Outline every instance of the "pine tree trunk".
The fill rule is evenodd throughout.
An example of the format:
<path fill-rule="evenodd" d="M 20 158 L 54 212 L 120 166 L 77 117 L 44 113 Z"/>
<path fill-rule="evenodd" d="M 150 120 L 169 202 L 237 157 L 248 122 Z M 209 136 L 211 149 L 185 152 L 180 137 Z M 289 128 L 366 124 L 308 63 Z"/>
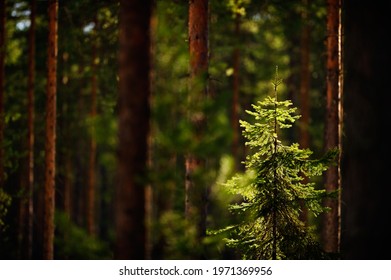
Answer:
<path fill-rule="evenodd" d="M 84 175 L 88 173 L 88 141 L 80 137 L 76 138 L 77 143 L 77 147 L 78 151 L 83 151 L 83 156 L 75 156 L 75 158 L 73 170 L 74 174 L 73 187 L 73 198 L 72 203 L 74 216 L 74 220 L 76 224 L 82 227 L 86 225 L 85 224 L 87 214 L 86 205 L 87 188 L 88 182 L 88 176 Z M 84 73 L 86 72 L 86 67 L 82 61 L 78 66 L 78 70 L 77 71 L 80 78 L 79 81 L 79 86 L 77 102 L 77 110 L 84 114 L 85 112 L 86 104 L 83 92 L 83 88 L 88 82 Z M 81 125 L 78 125 L 76 128 L 81 129 Z"/>
<path fill-rule="evenodd" d="M 74 221 L 73 205 L 74 194 L 73 196 L 75 171 L 73 170 L 74 166 L 73 157 L 74 153 L 73 150 L 78 154 L 79 149 L 73 146 L 74 138 L 71 136 L 74 135 L 74 126 L 72 121 L 67 120 L 67 118 L 63 118 L 64 143 L 68 146 L 62 152 L 62 157 L 59 161 L 63 162 L 63 177 L 62 202 L 63 210 L 66 216 L 70 221 Z M 74 97 L 71 95 L 67 95 L 67 97 L 64 101 L 61 114 L 64 116 L 70 116 L 71 111 L 75 109 L 67 105 L 74 103 Z M 69 57 L 67 51 L 63 55 L 64 70 L 62 79 L 68 77 Z M 68 87 L 68 82 L 64 86 Z"/>
<path fill-rule="evenodd" d="M 300 46 L 302 30 L 299 27 L 295 28 L 289 29 L 289 32 L 286 32 L 287 40 L 287 53 L 289 56 L 289 74 L 285 82 L 287 89 L 287 99 L 291 100 L 293 104 L 299 104 L 300 94 L 300 71 L 301 59 L 300 52 L 301 46 Z M 298 142 L 299 136 L 299 128 L 287 131 L 287 135 L 288 139 L 292 142 Z M 290 9 L 285 21 L 290 22 L 294 22 L 298 20 L 298 14 L 296 10 Z"/>
<path fill-rule="evenodd" d="M 91 88 L 91 105 L 90 118 L 92 122 L 91 125 L 91 134 L 89 150 L 89 165 L 87 193 L 87 231 L 89 235 L 94 236 L 96 232 L 95 217 L 95 203 L 96 181 L 96 176 L 95 172 L 96 166 L 96 151 L 95 128 L 95 121 L 97 113 L 97 92 L 98 88 L 97 81 L 97 46 L 96 37 L 97 19 L 95 19 L 95 33 L 92 44 L 92 67 Z"/>
<path fill-rule="evenodd" d="M 340 81 L 341 69 L 342 64 L 341 59 L 341 0 L 328 0 L 327 3 L 327 68 L 327 85 L 326 109 L 325 132 L 325 139 L 324 146 L 325 150 L 336 147 L 341 149 L 341 101 L 342 89 Z M 330 211 L 324 214 L 323 219 L 322 238 L 325 252 L 339 253 L 340 243 L 340 199 L 327 199 L 324 206 L 331 207 Z M 340 159 L 336 165 L 329 168 L 325 173 L 324 179 L 325 187 L 328 192 L 340 189 Z"/>
<path fill-rule="evenodd" d="M 21 225 L 21 239 L 22 258 L 27 259 L 31 259 L 32 255 L 33 219 L 33 200 L 34 178 L 34 120 L 35 116 L 34 103 L 35 73 L 35 30 L 36 0 L 32 0 L 30 5 L 31 9 L 30 18 L 30 22 L 28 50 L 28 77 L 27 92 L 28 102 L 27 106 L 28 116 L 27 149 L 27 158 L 26 181 L 24 193 L 21 203 L 21 218 L 19 222 Z"/>
<path fill-rule="evenodd" d="M 190 120 L 195 131 L 194 140 L 201 143 L 206 124 L 206 118 L 202 109 L 202 105 L 206 98 L 208 93 L 208 88 L 207 84 L 208 76 L 208 0 L 189 0 L 189 23 L 188 27 L 189 41 L 190 67 L 190 83 L 189 88 Z M 186 158 L 185 166 L 186 170 L 185 189 L 185 214 L 186 218 L 191 224 L 195 224 L 198 238 L 202 238 L 206 233 L 206 216 L 207 188 L 199 177 L 200 170 L 205 166 L 205 160 L 194 154 L 189 154 Z"/>
<path fill-rule="evenodd" d="M 48 60 L 47 65 L 48 69 L 47 80 L 46 122 L 45 156 L 45 164 L 46 168 L 45 173 L 44 219 L 43 240 L 43 259 L 53 259 L 54 224 L 55 200 L 55 175 L 56 169 L 55 160 L 56 146 L 55 148 L 56 138 L 56 92 L 57 52 L 57 44 L 58 0 L 49 0 L 49 15 Z"/>
<path fill-rule="evenodd" d="M 149 99 L 150 95 L 150 37 L 149 33 L 151 9 L 151 0 L 145 0 L 129 1 L 123 0 L 120 3 L 120 56 L 119 61 L 120 65 L 119 74 L 119 137 L 118 160 L 118 179 L 116 209 L 116 238 L 115 259 L 144 259 L 146 255 L 145 196 L 148 142 L 150 115 Z"/>
<path fill-rule="evenodd" d="M 6 9 L 5 0 L 0 0 L 0 188 L 4 188 L 4 148 L 3 150 L 4 142 L 4 131 L 5 121 L 4 106 L 5 84 L 5 66 L 6 44 L 6 27 L 5 29 L 6 21 L 6 14 L 5 7 Z"/>
<path fill-rule="evenodd" d="M 301 38 L 300 47 L 301 45 L 300 53 L 300 57 L 301 61 L 300 66 L 300 109 L 301 117 L 299 139 L 300 147 L 303 149 L 309 148 L 310 140 L 309 130 L 310 116 L 310 99 L 309 95 L 310 87 L 310 29 L 308 15 L 308 0 L 302 0 L 304 7 L 302 15 L 302 25 Z M 300 214 L 300 220 L 307 224 L 308 212 L 304 205 L 302 205 L 302 211 Z M 308 178 L 304 177 L 304 183 L 308 183 Z"/>
<path fill-rule="evenodd" d="M 146 226 L 147 230 L 146 241 L 146 259 L 151 259 L 153 254 L 153 244 L 154 246 L 153 238 L 155 235 L 153 229 L 154 222 L 158 222 L 156 215 L 153 214 L 156 213 L 160 210 L 157 204 L 157 200 L 154 199 L 154 194 L 156 193 L 156 189 L 151 183 L 147 185 L 146 192 L 146 197 L 145 201 L 146 205 Z M 157 0 L 151 0 L 150 32 L 149 30 L 150 38 L 150 103 L 152 107 L 154 103 L 154 95 L 156 91 L 156 81 L 155 83 L 156 75 L 155 57 L 156 49 L 156 33 L 158 25 L 158 19 L 156 9 Z M 150 120 L 150 128 L 148 138 L 148 156 L 147 165 L 150 171 L 154 169 L 153 163 L 154 145 L 154 138 L 155 132 L 152 120 Z"/>

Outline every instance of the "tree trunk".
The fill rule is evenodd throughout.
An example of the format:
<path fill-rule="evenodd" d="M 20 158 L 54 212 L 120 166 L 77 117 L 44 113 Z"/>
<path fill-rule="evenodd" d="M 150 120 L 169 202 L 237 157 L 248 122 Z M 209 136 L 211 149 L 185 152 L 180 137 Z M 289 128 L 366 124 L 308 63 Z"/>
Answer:
<path fill-rule="evenodd" d="M 150 259 L 153 257 L 154 237 L 155 235 L 153 229 L 154 222 L 158 222 L 157 217 L 159 215 L 154 215 L 154 213 L 159 213 L 159 208 L 157 204 L 157 200 L 154 199 L 156 192 L 157 185 L 155 188 L 151 183 L 146 186 L 146 197 L 145 201 L 146 205 L 145 209 L 147 234 L 146 237 L 146 259 Z M 154 95 L 156 91 L 156 64 L 155 60 L 156 46 L 156 33 L 158 25 L 158 20 L 156 8 L 157 2 L 156 0 L 151 0 L 150 31 L 149 30 L 150 38 L 150 103 L 153 108 L 154 101 Z M 154 139 L 155 131 L 152 120 L 150 120 L 150 128 L 148 138 L 148 156 L 147 165 L 150 170 L 154 170 L 153 162 L 154 146 Z"/>
<path fill-rule="evenodd" d="M 49 25 L 48 48 L 48 60 L 47 65 L 48 69 L 47 78 L 47 90 L 46 113 L 46 128 L 45 151 L 45 164 L 46 168 L 45 173 L 44 219 L 43 242 L 43 259 L 53 259 L 54 224 L 55 200 L 55 174 L 56 170 L 55 161 L 55 155 L 56 149 L 55 145 L 56 139 L 56 92 L 57 54 L 57 44 L 58 0 L 49 0 Z"/>
<path fill-rule="evenodd" d="M 342 90 L 340 77 L 341 73 L 341 6 L 341 0 L 327 0 L 327 77 L 326 92 L 327 90 L 326 105 L 325 136 L 324 147 L 326 151 L 332 148 L 337 148 L 341 149 L 341 104 Z M 325 206 L 330 207 L 330 211 L 324 214 L 323 219 L 322 237 L 324 250 L 331 253 L 338 253 L 340 246 L 340 198 L 336 199 L 326 199 Z M 337 165 L 331 167 L 325 172 L 324 181 L 326 190 L 330 192 L 340 189 L 340 160 L 338 160 Z"/>
<path fill-rule="evenodd" d="M 289 64 L 288 66 L 290 70 L 287 79 L 286 78 L 285 83 L 287 90 L 287 98 L 292 101 L 293 104 L 300 104 L 300 92 L 301 54 L 300 56 L 302 33 L 302 27 L 298 24 L 289 25 L 289 27 L 285 32 L 287 40 L 287 53 L 289 56 Z M 284 21 L 289 22 L 296 22 L 301 19 L 298 13 L 295 9 L 289 9 L 289 10 L 285 19 L 284 17 Z M 299 136 L 299 128 L 297 129 L 289 129 L 286 134 L 290 142 L 298 142 Z"/>
<path fill-rule="evenodd" d="M 95 27 L 92 45 L 92 61 L 91 94 L 91 109 L 90 113 L 91 125 L 91 134 L 89 150 L 89 165 L 87 193 L 87 231 L 89 235 L 94 236 L 96 232 L 95 217 L 95 201 L 96 179 L 95 168 L 96 170 L 96 151 L 95 128 L 95 124 L 97 112 L 97 93 L 98 89 L 97 80 L 97 38 L 96 36 L 97 20 L 95 17 Z"/>
<path fill-rule="evenodd" d="M 302 20 L 302 24 L 300 48 L 300 111 L 301 115 L 300 124 L 299 139 L 300 147 L 303 149 L 309 148 L 310 140 L 309 130 L 310 120 L 310 98 L 309 94 L 310 88 L 310 29 L 308 16 L 309 14 L 308 10 L 309 6 L 308 4 L 308 0 L 302 0 L 303 6 L 303 11 L 301 16 Z M 308 216 L 308 211 L 306 207 L 302 204 L 302 211 L 300 214 L 300 220 L 307 224 Z M 308 178 L 304 177 L 303 183 L 308 183 Z"/>
<path fill-rule="evenodd" d="M 5 121 L 4 106 L 5 84 L 5 67 L 6 45 L 6 41 L 5 43 L 6 37 L 6 13 L 5 8 L 6 10 L 5 0 L 0 0 L 0 188 L 4 188 L 4 176 L 5 178 L 4 169 L 4 148 L 3 150 L 4 142 L 4 131 Z"/>
<path fill-rule="evenodd" d="M 150 32 L 151 0 L 143 0 L 131 1 L 121 0 L 120 5 L 120 23 L 119 92 L 119 133 L 118 168 L 118 178 L 116 210 L 116 238 L 115 259 L 144 259 L 146 255 L 145 200 L 146 175 L 150 113 L 149 99 L 150 93 L 150 82 L 149 78 L 150 66 Z"/>
<path fill-rule="evenodd" d="M 87 193 L 88 177 L 84 175 L 88 173 L 88 141 L 85 141 L 85 139 L 80 137 L 76 137 L 78 151 L 83 151 L 83 156 L 75 156 L 74 159 L 73 173 L 75 174 L 73 177 L 73 190 L 72 194 L 73 196 L 72 203 L 74 216 L 74 220 L 77 225 L 81 227 L 86 227 L 86 215 L 87 217 L 86 200 Z M 78 64 L 78 69 L 77 71 L 80 78 L 79 81 L 79 86 L 77 102 L 77 110 L 84 116 L 86 106 L 86 101 L 84 95 L 84 88 L 88 81 L 85 74 L 87 68 L 82 61 Z M 83 125 L 79 124 L 76 127 L 77 129 L 81 129 Z"/>
<path fill-rule="evenodd" d="M 208 0 L 189 0 L 189 24 L 188 28 L 189 40 L 190 68 L 189 102 L 190 120 L 194 130 L 194 139 L 200 146 L 202 139 L 206 124 L 206 118 L 202 109 L 203 104 L 208 94 L 208 4 Z M 185 214 L 186 218 L 191 224 L 195 224 L 198 238 L 202 238 L 206 233 L 206 213 L 207 191 L 206 187 L 200 178 L 200 171 L 205 165 L 205 160 L 194 154 L 189 154 L 186 158 L 185 166 L 186 170 L 185 191 Z"/>
<path fill-rule="evenodd" d="M 233 52 L 233 88 L 232 111 L 232 116 L 231 123 L 233 132 L 232 149 L 235 165 L 235 170 L 239 170 L 241 166 L 242 159 L 241 148 L 240 150 L 241 145 L 240 136 L 241 136 L 239 122 L 239 116 L 240 102 L 239 104 L 240 86 L 239 72 L 240 64 L 240 50 L 238 46 L 236 46 Z M 240 15 L 236 13 L 235 20 L 235 36 L 239 42 L 240 30 Z"/>
<path fill-rule="evenodd" d="M 23 259 L 31 259 L 32 255 L 33 219 L 33 200 L 34 178 L 34 118 L 35 114 L 34 105 L 35 71 L 35 32 L 36 0 L 32 0 L 30 6 L 31 13 L 30 14 L 30 26 L 28 40 L 28 77 L 27 92 L 28 102 L 27 107 L 28 117 L 27 124 L 28 128 L 27 137 L 27 163 L 25 188 L 21 202 L 21 206 L 20 211 L 21 213 L 19 222 L 21 226 L 21 250 Z"/>
<path fill-rule="evenodd" d="M 307 10 L 305 10 L 302 15 L 302 24 L 301 39 L 300 46 L 301 44 L 300 55 L 301 59 L 300 68 L 300 106 L 301 120 L 299 140 L 301 148 L 309 148 L 310 137 L 309 134 L 310 110 L 309 89 L 310 91 L 310 29 L 308 21 L 308 14 Z M 308 9 L 308 5 L 306 0 L 303 1 L 305 7 L 303 8 Z"/>

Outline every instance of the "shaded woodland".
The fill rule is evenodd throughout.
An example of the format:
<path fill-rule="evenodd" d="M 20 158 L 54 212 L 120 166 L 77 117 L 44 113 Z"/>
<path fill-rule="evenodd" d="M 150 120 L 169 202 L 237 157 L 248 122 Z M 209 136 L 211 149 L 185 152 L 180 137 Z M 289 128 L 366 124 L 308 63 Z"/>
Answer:
<path fill-rule="evenodd" d="M 390 44 L 386 37 L 386 19 L 390 4 L 366 4 L 362 1 L 344 0 L 223 0 L 131 0 L 72 1 L 62 0 L 0 0 L 0 259 L 389 259 L 389 221 L 391 189 L 387 172 L 388 80 L 386 67 L 390 65 Z"/>

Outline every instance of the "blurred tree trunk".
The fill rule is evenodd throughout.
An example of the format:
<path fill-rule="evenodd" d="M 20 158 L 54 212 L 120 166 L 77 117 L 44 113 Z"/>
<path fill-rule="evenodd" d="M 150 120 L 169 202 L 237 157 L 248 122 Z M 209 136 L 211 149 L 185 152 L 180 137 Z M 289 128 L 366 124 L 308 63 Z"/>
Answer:
<path fill-rule="evenodd" d="M 4 131 L 5 121 L 4 106 L 5 84 L 5 67 L 6 45 L 6 10 L 5 12 L 6 7 L 5 0 L 0 0 L 0 188 L 4 188 L 4 180 L 5 176 L 4 171 Z"/>
<path fill-rule="evenodd" d="M 370 5 L 365 2 L 360 1 L 344 0 L 344 7 L 344 103 L 344 134 L 342 166 L 343 200 L 341 252 L 344 259 L 363 259 L 370 260 L 389 259 L 390 245 L 389 238 L 391 234 L 390 220 L 391 206 L 390 201 L 391 193 L 390 174 L 388 161 L 390 157 L 389 141 L 390 117 L 390 77 L 389 68 L 391 64 L 391 42 L 384 37 L 388 32 L 389 12 L 391 7 L 390 2 L 384 2 L 378 1 Z"/>
<path fill-rule="evenodd" d="M 146 197 L 145 201 L 146 205 L 146 225 L 147 229 L 146 254 L 146 259 L 150 259 L 153 257 L 154 249 L 154 237 L 157 235 L 153 229 L 154 222 L 158 222 L 161 212 L 161 208 L 156 197 L 156 190 L 159 186 L 153 186 L 151 183 L 147 185 L 146 192 Z M 156 47 L 156 33 L 158 25 L 158 20 L 156 8 L 157 0 L 151 0 L 150 30 L 149 32 L 150 36 L 150 106 L 154 107 L 154 96 L 156 92 L 156 61 L 155 57 Z M 154 169 L 153 159 L 154 149 L 154 141 L 155 129 L 151 118 L 150 123 L 150 128 L 148 138 L 148 156 L 147 165 L 150 170 Z"/>
<path fill-rule="evenodd" d="M 233 87 L 232 110 L 232 116 L 231 123 L 233 132 L 232 149 L 235 165 L 235 170 L 243 169 L 241 164 L 242 160 L 241 141 L 241 133 L 239 123 L 239 113 L 240 105 L 239 101 L 240 91 L 240 76 L 239 72 L 240 66 L 240 51 L 239 46 L 235 46 L 233 53 Z M 240 39 L 240 30 L 241 18 L 240 14 L 236 14 L 235 19 L 235 37 L 239 41 Z"/>
<path fill-rule="evenodd" d="M 70 220 L 73 220 L 73 175 L 72 160 L 71 155 L 65 155 L 64 170 L 64 195 L 63 197 L 64 211 Z"/>
<path fill-rule="evenodd" d="M 96 168 L 96 150 L 95 129 L 95 125 L 97 113 L 97 92 L 98 90 L 97 77 L 97 19 L 95 16 L 94 23 L 95 23 L 94 32 L 92 40 L 92 63 L 91 67 L 92 71 L 91 82 L 91 101 L 90 118 L 91 122 L 90 125 L 91 131 L 90 135 L 89 152 L 89 165 L 87 193 L 87 218 L 86 216 L 87 224 L 87 232 L 93 237 L 96 233 L 96 224 L 95 220 L 96 214 L 95 208 L 96 176 L 95 172 Z"/>
<path fill-rule="evenodd" d="M 36 24 L 35 20 L 36 12 L 36 0 L 32 0 L 30 4 L 30 26 L 28 38 L 28 77 L 27 92 L 28 102 L 27 107 L 28 117 L 27 124 L 28 128 L 27 135 L 27 166 L 24 186 L 23 195 L 20 206 L 20 219 L 19 221 L 21 230 L 20 235 L 20 247 L 23 259 L 31 259 L 32 255 L 33 227 L 33 201 L 34 179 L 34 121 L 35 117 L 34 102 L 35 76 L 35 28 Z"/>
<path fill-rule="evenodd" d="M 285 35 L 287 39 L 287 53 L 289 56 L 289 75 L 286 80 L 287 94 L 288 99 L 292 101 L 294 105 L 295 104 L 299 104 L 300 92 L 300 85 L 301 55 L 300 57 L 302 30 L 300 24 L 290 24 L 285 31 Z M 283 18 L 284 22 L 289 22 L 294 23 L 301 19 L 300 15 L 296 9 L 288 9 L 288 12 L 285 18 Z M 299 127 L 298 129 L 291 129 L 287 132 L 287 136 L 291 142 L 298 142 Z"/>
<path fill-rule="evenodd" d="M 56 171 L 55 158 L 56 146 L 55 148 L 56 138 L 56 91 L 57 55 L 57 38 L 58 4 L 58 0 L 49 0 L 49 6 L 48 10 L 49 14 L 48 59 L 47 65 L 48 69 L 47 78 L 47 89 L 46 112 L 46 129 L 45 152 L 45 188 L 44 205 L 43 246 L 43 259 L 53 259 L 54 224 L 55 200 L 55 175 Z"/>
<path fill-rule="evenodd" d="M 341 0 L 327 0 L 327 7 L 327 78 L 326 89 L 327 93 L 326 100 L 326 108 L 325 131 L 324 149 L 328 150 L 332 148 L 339 148 L 341 153 L 341 130 L 342 120 L 341 109 L 342 87 L 342 73 L 341 69 L 342 65 L 341 54 L 342 39 L 341 24 Z M 338 253 L 340 246 L 340 199 L 326 199 L 324 205 L 332 209 L 323 215 L 322 237 L 324 250 L 331 253 Z M 325 172 L 324 179 L 325 189 L 330 192 L 340 189 L 341 180 L 340 177 L 340 160 L 338 160 L 337 165 L 331 167 Z"/>
<path fill-rule="evenodd" d="M 85 227 L 86 223 L 87 210 L 86 207 L 86 201 L 88 181 L 88 176 L 84 176 L 88 173 L 88 153 L 88 141 L 85 141 L 85 138 L 81 137 L 76 137 L 77 144 L 77 151 L 81 151 L 82 156 L 75 155 L 75 159 L 73 168 L 74 175 L 73 178 L 73 187 L 72 198 L 71 203 L 73 207 L 74 219 L 75 223 L 81 227 Z M 87 67 L 82 60 L 78 66 L 79 85 L 78 95 L 77 102 L 77 108 L 78 112 L 84 116 L 81 117 L 87 117 L 86 115 L 85 108 L 89 105 L 86 105 L 86 101 L 84 97 L 84 90 L 88 81 L 86 75 Z M 80 123 L 74 126 L 77 129 L 81 129 L 85 127 Z M 69 137 L 71 139 L 70 134 Z"/>
<path fill-rule="evenodd" d="M 202 108 L 208 94 L 208 12 L 208 0 L 189 0 L 189 20 L 188 24 L 189 44 L 190 66 L 189 103 L 189 114 L 190 120 L 194 133 L 194 140 L 200 147 L 206 124 L 206 118 Z M 185 216 L 188 221 L 196 226 L 197 237 L 201 239 L 206 233 L 206 216 L 207 188 L 202 181 L 201 176 L 202 170 L 205 166 L 205 160 L 193 152 L 186 157 L 185 164 L 186 169 L 185 190 Z"/>
<path fill-rule="evenodd" d="M 302 25 L 300 43 L 300 110 L 301 116 L 299 129 L 299 139 L 300 147 L 304 149 L 310 148 L 310 137 L 309 133 L 310 117 L 310 98 L 309 94 L 310 88 L 310 38 L 309 13 L 308 8 L 309 10 L 308 0 L 302 0 L 303 8 L 302 15 L 301 13 Z M 300 220 L 307 224 L 308 216 L 308 211 L 304 205 L 302 205 L 302 211 L 300 214 Z M 304 177 L 303 183 L 308 183 L 308 178 Z"/>
<path fill-rule="evenodd" d="M 148 140 L 150 116 L 149 100 L 150 96 L 150 32 L 151 0 L 139 0 L 131 1 L 121 0 L 120 5 L 120 40 L 119 75 L 119 137 L 118 160 L 118 180 L 116 208 L 116 238 L 115 259 L 144 259 L 146 255 L 145 194 L 148 151 Z"/>

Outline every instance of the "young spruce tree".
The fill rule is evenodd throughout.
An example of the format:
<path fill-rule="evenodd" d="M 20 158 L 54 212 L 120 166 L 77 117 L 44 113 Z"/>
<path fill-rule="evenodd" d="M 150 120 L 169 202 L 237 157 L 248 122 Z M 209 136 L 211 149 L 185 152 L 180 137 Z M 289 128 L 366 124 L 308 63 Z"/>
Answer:
<path fill-rule="evenodd" d="M 302 202 L 315 216 L 327 210 L 322 204 L 322 200 L 325 196 L 332 195 L 324 190 L 315 189 L 314 183 L 302 181 L 304 176 L 309 178 L 321 175 L 336 156 L 338 150 L 331 150 L 321 159 L 310 159 L 312 152 L 308 149 L 300 149 L 299 144 L 284 145 L 280 138 L 279 131 L 290 127 L 300 116 L 295 114 L 296 108 L 292 107 L 291 100 L 279 101 L 277 97 L 277 90 L 281 82 L 276 68 L 276 76 L 273 82 L 274 90 L 274 97 L 269 96 L 257 105 L 253 105 L 254 111 L 246 111 L 255 118 L 254 124 L 244 121 L 240 121 L 246 141 L 252 152 L 246 159 L 246 171 L 244 175 L 236 175 L 226 183 L 229 191 L 242 197 L 241 203 L 231 205 L 230 209 L 243 217 L 240 223 L 228 227 L 220 231 L 228 232 L 230 237 L 227 241 L 227 245 L 236 248 L 241 252 L 244 259 L 321 259 L 326 257 L 314 236 L 313 230 L 305 225 L 299 218 Z"/>

